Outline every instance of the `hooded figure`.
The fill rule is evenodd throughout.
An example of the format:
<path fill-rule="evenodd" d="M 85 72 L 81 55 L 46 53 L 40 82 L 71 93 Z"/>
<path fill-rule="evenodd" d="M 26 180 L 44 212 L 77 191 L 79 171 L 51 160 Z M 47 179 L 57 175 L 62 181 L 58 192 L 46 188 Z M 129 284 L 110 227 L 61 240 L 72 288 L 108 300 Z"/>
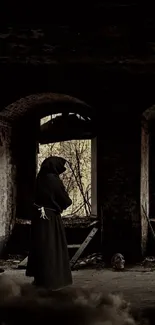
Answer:
<path fill-rule="evenodd" d="M 61 218 L 62 211 L 68 208 L 72 203 L 59 176 L 62 173 L 66 170 L 65 166 L 66 162 L 64 158 L 53 156 L 44 160 L 42 164 L 36 180 L 34 214 L 31 227 L 31 240 L 26 275 L 34 277 L 34 283 L 39 286 L 48 287 L 54 290 L 56 290 L 72 284 L 72 278 L 65 232 Z"/>

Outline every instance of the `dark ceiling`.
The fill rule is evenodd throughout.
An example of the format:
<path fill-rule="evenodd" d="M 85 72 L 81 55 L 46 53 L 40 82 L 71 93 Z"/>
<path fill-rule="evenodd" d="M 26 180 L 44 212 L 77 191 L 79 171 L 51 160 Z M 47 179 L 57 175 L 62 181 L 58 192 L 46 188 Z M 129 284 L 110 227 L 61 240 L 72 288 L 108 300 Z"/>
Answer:
<path fill-rule="evenodd" d="M 0 106 L 1 110 L 8 105 L 22 97 L 41 92 L 51 92 L 64 93 L 79 98 L 97 109 L 108 109 L 115 106 L 120 110 L 138 110 L 142 111 L 154 103 L 155 69 L 155 28 L 154 11 L 146 2 L 112 1 L 76 2 L 72 3 L 66 2 L 61 5 L 59 1 L 53 4 L 39 3 L 30 7 L 28 3 L 19 5 L 18 10 L 14 2 L 7 8 L 7 2 L 2 6 L 1 17 L 9 18 L 0 26 L 0 61 L 1 91 Z M 43 21 L 48 23 L 37 23 L 37 21 Z M 11 22 L 6 25 L 6 21 Z"/>

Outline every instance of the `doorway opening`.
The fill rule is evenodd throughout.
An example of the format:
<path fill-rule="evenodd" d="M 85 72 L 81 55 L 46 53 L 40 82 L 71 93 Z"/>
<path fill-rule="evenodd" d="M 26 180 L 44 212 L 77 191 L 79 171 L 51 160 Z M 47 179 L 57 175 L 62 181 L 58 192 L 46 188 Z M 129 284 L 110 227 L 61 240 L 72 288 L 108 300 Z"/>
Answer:
<path fill-rule="evenodd" d="M 43 160 L 48 157 L 52 155 L 62 156 L 64 158 L 69 162 L 68 167 L 65 173 L 60 176 L 70 197 L 72 200 L 72 204 L 69 208 L 64 211 L 62 215 L 63 217 L 92 218 L 97 218 L 97 189 L 97 180 L 96 173 L 97 175 L 96 164 L 96 138 L 89 138 L 89 134 L 81 134 L 78 139 L 78 133 L 72 140 L 72 132 L 70 132 L 70 136 L 66 140 L 63 134 L 60 142 L 60 133 L 58 137 L 54 136 L 53 141 L 48 138 L 40 143 L 38 145 L 37 170 L 38 171 Z M 58 118 L 62 116 L 61 112 L 60 114 L 54 114 L 51 116 L 46 116 L 40 120 L 40 125 L 44 130 L 46 125 L 54 119 Z M 74 113 L 70 113 L 73 118 Z M 77 118 L 80 118 L 79 114 Z"/>

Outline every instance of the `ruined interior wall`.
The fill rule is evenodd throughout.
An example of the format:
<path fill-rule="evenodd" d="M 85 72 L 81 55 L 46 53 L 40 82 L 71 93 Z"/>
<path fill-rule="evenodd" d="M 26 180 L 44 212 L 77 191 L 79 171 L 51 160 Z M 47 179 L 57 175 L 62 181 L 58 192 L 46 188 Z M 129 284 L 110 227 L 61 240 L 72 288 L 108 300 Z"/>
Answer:
<path fill-rule="evenodd" d="M 3 251 L 3 249 L 10 233 L 12 229 L 14 220 L 15 213 L 14 198 L 16 194 L 15 192 L 14 179 L 14 166 L 12 162 L 11 141 L 11 128 L 7 125 L 0 121 L 0 256 Z"/>
<path fill-rule="evenodd" d="M 19 125 L 14 128 L 13 132 L 14 144 L 15 142 L 13 155 L 16 166 L 16 182 L 17 186 L 16 209 L 16 218 L 27 219 L 31 219 L 32 216 L 33 202 L 34 185 L 36 174 L 36 140 L 35 123 L 32 119 L 28 120 L 24 119 Z"/>
<path fill-rule="evenodd" d="M 145 256 L 147 252 L 148 240 L 148 222 L 146 216 L 149 216 L 149 203 L 150 199 L 149 190 L 149 184 L 150 180 L 149 173 L 149 147 L 150 137 L 148 123 L 148 122 L 143 115 L 142 117 L 141 124 L 141 172 L 140 187 L 141 187 L 140 191 L 140 195 L 141 223 L 141 247 L 143 256 Z"/>
<path fill-rule="evenodd" d="M 154 120 L 149 128 L 149 186 L 149 197 L 150 201 L 149 214 L 150 218 L 155 218 L 155 149 L 155 131 L 154 126 L 155 128 L 155 123 Z"/>
<path fill-rule="evenodd" d="M 114 253 L 119 252 L 124 254 L 128 260 L 135 259 L 140 255 L 140 244 L 141 240 L 140 231 L 140 153 L 140 122 L 127 115 L 117 114 L 112 116 L 106 117 L 102 129 L 102 134 L 100 131 L 98 142 L 98 183 L 99 203 L 103 211 L 103 253 L 106 258 L 110 259 Z"/>
<path fill-rule="evenodd" d="M 149 163 L 149 210 L 148 208 L 149 217 L 152 219 L 154 219 L 154 222 L 151 222 L 151 224 L 154 230 L 155 230 L 155 121 L 154 119 L 148 123 L 149 143 L 148 142 L 149 148 L 148 147 Z M 147 253 L 150 255 L 154 255 L 154 239 L 151 232 L 149 227 L 147 228 L 148 232 Z"/>

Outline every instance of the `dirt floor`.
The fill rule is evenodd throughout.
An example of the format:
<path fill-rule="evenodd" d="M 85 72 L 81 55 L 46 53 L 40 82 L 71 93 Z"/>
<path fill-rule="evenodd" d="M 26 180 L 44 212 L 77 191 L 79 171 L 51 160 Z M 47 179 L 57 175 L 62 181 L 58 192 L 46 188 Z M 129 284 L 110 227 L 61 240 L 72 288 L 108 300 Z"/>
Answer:
<path fill-rule="evenodd" d="M 88 269 L 76 271 L 73 271 L 73 276 L 74 284 L 72 285 L 89 288 L 94 288 L 96 292 L 102 291 L 107 292 L 119 292 L 123 294 L 125 298 L 131 302 L 133 306 L 136 306 L 136 308 L 140 309 L 153 307 L 155 302 L 155 270 L 147 269 L 140 267 L 134 267 L 121 272 L 114 271 L 111 269 L 96 270 L 94 269 Z M 32 279 L 25 276 L 25 270 L 13 269 L 7 268 L 4 273 L 9 275 L 20 282 L 32 282 Z"/>

